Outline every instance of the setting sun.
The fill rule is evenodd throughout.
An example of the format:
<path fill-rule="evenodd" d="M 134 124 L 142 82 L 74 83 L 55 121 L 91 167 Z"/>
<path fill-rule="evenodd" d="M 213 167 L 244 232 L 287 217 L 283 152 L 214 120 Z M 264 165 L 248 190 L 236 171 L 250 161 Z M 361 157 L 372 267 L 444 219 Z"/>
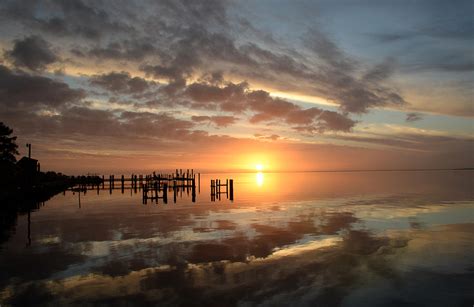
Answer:
<path fill-rule="evenodd" d="M 256 164 L 255 168 L 256 168 L 257 171 L 262 171 L 263 169 L 263 165 L 261 164 Z"/>

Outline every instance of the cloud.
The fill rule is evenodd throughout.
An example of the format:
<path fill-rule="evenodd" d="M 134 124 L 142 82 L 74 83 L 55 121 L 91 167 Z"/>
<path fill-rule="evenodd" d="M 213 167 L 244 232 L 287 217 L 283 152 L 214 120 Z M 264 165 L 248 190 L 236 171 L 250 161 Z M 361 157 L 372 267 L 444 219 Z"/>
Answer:
<path fill-rule="evenodd" d="M 217 105 L 219 105 L 223 111 L 236 112 L 236 113 L 241 112 L 246 109 L 245 101 L 248 84 L 244 82 L 236 84 L 232 83 L 228 83 L 223 86 L 219 86 L 206 83 L 200 83 L 194 82 L 186 87 L 183 94 L 193 100 L 193 107 L 200 108 L 211 108 Z"/>
<path fill-rule="evenodd" d="M 239 119 L 233 116 L 192 116 L 191 119 L 196 122 L 200 123 L 205 122 L 214 124 L 217 127 L 226 127 L 234 123 Z"/>
<path fill-rule="evenodd" d="M 360 77 L 358 73 L 360 69 L 361 63 L 352 59 L 344 52 L 337 45 L 328 35 L 318 29 L 311 29 L 303 38 L 305 46 L 319 58 L 319 69 L 311 73 L 312 79 L 316 82 L 323 85 L 323 92 L 325 96 L 338 104 L 342 112 L 353 113 L 359 114 L 368 112 L 370 108 L 386 106 L 404 106 L 406 102 L 396 89 L 392 88 L 384 83 L 394 72 L 394 63 L 393 59 L 389 59 L 382 63 L 372 66 Z"/>
<path fill-rule="evenodd" d="M 164 27 L 169 28 L 179 28 L 183 26 L 183 24 L 190 25 L 191 28 L 200 25 L 208 27 L 213 27 L 224 28 L 228 27 L 228 19 L 227 8 L 230 2 L 216 0 L 192 1 L 178 0 L 176 1 L 164 0 L 162 1 L 150 1 L 146 3 L 146 6 L 140 6 L 139 9 L 146 9 L 150 17 L 148 21 L 149 25 L 149 29 L 159 29 Z M 160 16 L 155 15 L 154 12 L 160 12 Z"/>
<path fill-rule="evenodd" d="M 30 28 L 58 36 L 80 37 L 91 40 L 97 40 L 110 33 L 119 34 L 127 33 L 129 34 L 134 32 L 134 27 L 121 20 L 122 14 L 111 14 L 114 8 L 106 3 L 94 3 L 94 6 L 90 5 L 84 1 L 80 0 L 67 2 L 55 0 L 39 3 L 35 1 L 27 0 L 19 1 L 6 1 L 0 8 L 4 17 L 21 23 Z"/>
<path fill-rule="evenodd" d="M 468 153 L 472 152 L 474 145 L 474 139 L 469 137 L 459 137 L 439 135 L 429 135 L 414 133 L 399 133 L 395 135 L 389 135 L 375 134 L 367 136 L 347 135 L 339 135 L 333 137 L 336 139 L 360 143 L 381 145 L 421 153 L 427 153 L 433 157 L 445 157 L 454 156 L 458 157 L 458 161 L 450 161 L 450 163 L 445 163 L 445 165 L 465 164 L 468 165 L 472 164 L 471 159 Z M 437 162 L 440 163 L 441 159 Z"/>
<path fill-rule="evenodd" d="M 406 122 L 413 122 L 418 121 L 423 119 L 423 118 L 422 114 L 418 113 L 407 113 L 406 116 Z"/>
<path fill-rule="evenodd" d="M 121 71 L 123 72 L 111 72 L 106 74 L 96 75 L 92 76 L 89 80 L 90 84 L 101 87 L 113 93 L 122 93 L 127 94 L 142 93 L 150 88 L 149 82 L 142 78 L 138 77 L 133 77 L 127 72 Z"/>
<path fill-rule="evenodd" d="M 70 51 L 77 56 L 82 57 L 94 57 L 103 60 L 118 60 L 141 61 L 147 56 L 160 54 L 160 52 L 153 44 L 148 41 L 134 39 L 136 40 L 124 40 L 122 41 L 109 43 L 105 46 L 96 46 L 84 51 L 79 48 L 74 48 Z"/>
<path fill-rule="evenodd" d="M 222 86 L 196 82 L 187 86 L 183 93 L 187 97 L 192 98 L 191 106 L 195 108 L 216 109 L 223 111 L 236 113 L 251 112 L 249 122 L 253 124 L 278 120 L 293 127 L 298 131 L 304 131 L 307 133 L 319 133 L 327 131 L 349 131 L 357 123 L 345 115 L 332 111 L 323 110 L 315 107 L 304 109 L 298 105 L 283 99 L 271 97 L 269 92 L 261 90 L 250 90 L 247 83 L 243 83 L 235 84 L 230 82 Z"/>
<path fill-rule="evenodd" d="M 20 72 L 15 73 L 6 67 L 0 65 L 0 102 L 4 107 L 15 108 L 31 108 L 40 106 L 55 107 L 71 102 L 77 102 L 86 97 L 85 91 L 78 89 L 71 89 L 68 84 L 45 77 L 39 76 L 35 76 Z"/>
<path fill-rule="evenodd" d="M 261 140 L 270 140 L 275 141 L 281 138 L 279 135 L 274 134 L 270 135 L 254 134 L 254 137 Z"/>
<path fill-rule="evenodd" d="M 91 3 L 80 1 L 68 3 L 53 1 L 47 5 L 39 3 L 39 7 L 51 13 L 45 16 L 39 15 L 27 1 L 4 5 L 4 16 L 17 20 L 29 28 L 34 28 L 45 33 L 60 33 L 66 37 L 73 38 L 75 47 L 70 50 L 74 60 L 86 62 L 88 58 L 138 64 L 141 70 L 151 77 L 168 82 L 162 91 L 172 96 L 180 92 L 196 75 L 218 70 L 235 78 L 269 86 L 276 89 L 314 95 L 328 99 L 340 105 L 340 111 L 347 113 L 364 113 L 374 107 L 389 106 L 403 106 L 406 102 L 398 91 L 385 83 L 394 70 L 380 65 L 368 70 L 365 74 L 358 71 L 362 65 L 342 49 L 332 36 L 322 31 L 321 27 L 313 26 L 305 33 L 300 46 L 293 47 L 285 40 L 256 40 L 253 33 L 262 38 L 262 31 L 235 10 L 237 4 L 212 0 L 197 3 L 182 1 L 164 1 L 141 4 L 124 3 L 120 6 L 108 6 L 104 3 Z M 94 41 L 76 40 L 77 34 Z M 240 35 L 242 31 L 253 35 L 247 37 Z M 234 105 L 228 105 L 229 109 L 234 109 Z"/>
<path fill-rule="evenodd" d="M 377 64 L 368 70 L 364 75 L 363 79 L 367 81 L 377 82 L 378 81 L 383 81 L 387 79 L 393 74 L 395 67 L 395 60 L 392 58 L 388 58 L 383 62 L 379 64 Z"/>
<path fill-rule="evenodd" d="M 33 36 L 26 37 L 21 40 L 15 40 L 14 45 L 12 50 L 6 51 L 5 55 L 17 66 L 30 69 L 34 71 L 43 70 L 48 65 L 55 62 L 60 58 L 51 50 L 51 45 L 39 36 Z"/>
<path fill-rule="evenodd" d="M 192 137 L 207 136 L 207 134 L 202 131 L 195 131 L 191 130 L 194 126 L 193 122 L 188 120 L 178 119 L 166 113 L 155 114 L 144 112 L 123 112 L 119 118 L 122 123 L 122 127 L 134 135 L 141 136 L 156 136 L 160 138 L 184 141 L 188 141 L 192 139 Z M 157 135 L 159 131 L 166 132 Z"/>
<path fill-rule="evenodd" d="M 389 43 L 396 42 L 408 39 L 415 37 L 415 34 L 411 32 L 401 32 L 389 33 L 383 32 L 385 33 L 372 33 L 368 35 L 372 39 L 377 42 L 384 43 Z"/>
<path fill-rule="evenodd" d="M 329 36 L 319 29 L 317 28 L 311 28 L 308 32 L 304 38 L 304 44 L 320 58 L 325 64 L 330 66 L 339 70 L 348 71 L 352 71 L 355 67 L 355 62 L 349 58 L 344 53 Z"/>
<path fill-rule="evenodd" d="M 85 139 L 96 132 L 102 136 L 110 136 L 109 142 L 116 144 L 123 138 L 136 138 L 135 145 L 145 139 L 156 144 L 164 139 L 179 142 L 165 135 L 153 135 L 152 131 L 170 131 L 170 135 L 188 140 L 211 140 L 216 137 L 198 129 L 207 125 L 218 128 L 244 122 L 250 123 L 241 129 L 251 135 L 262 130 L 269 139 L 277 139 L 276 134 L 281 135 L 279 141 L 261 143 L 280 143 L 287 137 L 294 138 L 332 131 L 348 132 L 357 124 L 354 115 L 369 112 L 374 108 L 403 108 L 408 104 L 402 92 L 392 82 L 409 79 L 395 78 L 400 70 L 407 69 L 404 54 L 396 54 L 396 44 L 412 38 L 415 47 L 402 49 L 407 53 L 415 52 L 415 57 L 409 57 L 412 71 L 431 69 L 441 70 L 447 74 L 472 71 L 472 55 L 464 50 L 462 39 L 472 36 L 471 26 L 451 22 L 405 31 L 402 26 L 399 33 L 384 32 L 394 45 L 380 46 L 376 48 L 390 48 L 389 57 L 361 43 L 360 47 L 376 53 L 370 59 L 359 57 L 361 49 L 351 54 L 351 42 L 341 32 L 336 36 L 326 31 L 320 20 L 315 20 L 311 25 L 287 23 L 289 30 L 303 35 L 289 36 L 279 27 L 265 27 L 273 21 L 269 15 L 261 15 L 262 22 L 247 14 L 239 3 L 230 1 L 166 1 L 122 2 L 118 5 L 100 1 L 82 1 L 66 2 L 54 0 L 43 2 L 21 0 L 0 2 L 0 26 L 16 30 L 5 36 L 5 42 L 17 37 L 21 38 L 5 54 L 5 63 L 16 64 L 17 68 L 34 70 L 35 74 L 0 67 L 0 102 L 3 116 L 9 116 L 24 127 L 28 126 L 53 131 L 63 129 Z M 399 138 L 371 136 L 364 143 L 383 146 L 391 142 L 393 147 L 420 150 L 431 143 L 412 139 L 403 135 Z M 326 110 L 318 105 L 314 106 L 276 97 L 269 94 L 277 91 L 321 98 L 337 105 L 337 109 Z M 81 77 L 70 75 L 53 77 L 42 70 L 55 62 L 48 55 L 63 59 L 64 73 L 89 74 Z M 443 93 L 456 93 L 467 99 L 470 82 L 464 80 Z M 87 84 L 102 89 L 89 93 L 75 88 L 85 80 Z M 336 142 L 364 144 L 354 140 L 336 138 Z M 198 116 L 191 117 L 185 107 L 199 110 Z M 96 92 L 108 98 L 96 103 Z M 67 120 L 79 122 L 94 129 L 74 125 Z M 449 38 L 449 48 L 437 48 Z M 433 109 L 444 109 L 441 103 L 431 104 Z M 12 54 L 24 44 L 26 52 Z M 110 129 L 99 125 L 101 117 Z M 40 50 L 39 57 L 22 55 L 36 55 L 32 50 Z M 98 103 L 103 110 L 93 110 Z M 456 97 L 453 105 L 461 105 Z M 123 110 L 135 111 L 128 115 Z M 54 49 L 46 41 L 54 43 Z"/>

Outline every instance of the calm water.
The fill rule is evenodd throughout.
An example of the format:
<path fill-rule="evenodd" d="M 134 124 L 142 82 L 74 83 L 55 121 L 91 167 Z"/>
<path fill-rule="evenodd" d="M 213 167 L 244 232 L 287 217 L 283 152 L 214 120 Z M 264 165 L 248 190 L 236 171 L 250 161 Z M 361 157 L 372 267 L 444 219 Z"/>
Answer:
<path fill-rule="evenodd" d="M 161 305 L 252 306 L 256 305 L 287 306 L 471 306 L 474 302 L 474 171 L 431 171 L 427 172 L 406 172 L 213 174 L 201 175 L 201 185 L 195 204 L 185 190 L 174 204 L 171 192 L 167 204 L 150 202 L 142 205 L 142 195 L 131 190 L 121 190 L 80 193 L 67 192 L 56 196 L 35 211 L 17 217 L 16 226 L 2 231 L 0 250 L 0 305 L 31 305 Z M 223 194 L 220 201 L 211 202 L 210 178 L 233 178 L 235 194 L 233 203 Z M 15 224 L 14 216 L 3 216 L 3 225 Z"/>

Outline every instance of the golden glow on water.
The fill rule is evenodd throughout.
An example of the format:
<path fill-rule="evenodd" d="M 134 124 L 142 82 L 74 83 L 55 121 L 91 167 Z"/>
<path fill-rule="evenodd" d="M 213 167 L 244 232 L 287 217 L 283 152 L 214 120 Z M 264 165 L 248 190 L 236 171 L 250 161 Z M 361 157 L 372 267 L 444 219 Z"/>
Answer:
<path fill-rule="evenodd" d="M 224 294 L 236 303 L 241 299 L 239 289 L 244 285 L 252 297 L 260 295 L 264 286 L 266 291 L 293 289 L 294 273 L 302 277 L 301 283 L 323 288 L 329 284 L 338 287 L 360 272 L 358 278 L 372 280 L 374 272 L 365 267 L 371 261 L 384 264 L 377 273 L 404 275 L 409 270 L 415 270 L 408 278 L 425 270 L 439 270 L 440 282 L 449 274 L 469 274 L 473 255 L 470 248 L 474 229 L 470 212 L 472 205 L 472 172 L 320 172 L 293 173 L 257 172 L 201 174 L 196 203 L 192 203 L 187 192 L 178 194 L 176 205 L 165 205 L 163 201 L 143 203 L 141 191 L 122 194 L 120 190 L 81 193 L 81 206 L 78 202 L 78 193 L 68 192 L 55 196 L 37 211 L 13 217 L 19 231 L 10 233 L 0 252 L 0 269 L 8 278 L 0 279 L 7 287 L 0 292 L 0 300 L 13 302 L 27 296 L 39 299 L 28 287 L 37 286 L 51 294 L 52 304 L 60 305 L 101 300 L 111 302 L 125 298 L 124 293 L 134 298 L 143 295 L 152 303 L 181 305 L 180 298 L 189 294 L 182 286 L 199 294 L 203 286 L 220 290 L 216 293 L 210 291 L 204 295 L 217 302 Z M 212 201 L 210 181 L 217 179 L 234 179 L 235 198 L 231 202 L 224 193 Z M 61 268 L 38 268 L 43 280 L 30 281 L 30 262 L 49 257 L 50 253 L 58 253 L 57 261 Z M 433 273 L 416 277 L 426 284 L 432 283 Z M 176 265 L 176 256 L 187 262 L 186 273 Z M 468 279 L 452 287 L 468 288 Z M 371 283 L 363 291 L 379 291 Z M 29 251 L 25 253 L 25 241 L 31 240 Z M 342 268 L 349 268 L 348 275 L 340 273 Z M 168 298 L 171 290 L 175 298 L 170 302 Z M 95 226 L 93 232 L 84 220 Z M 33 232 L 27 234 L 26 230 L 31 224 Z M 438 225 L 443 218 L 448 225 Z M 264 161 L 265 170 L 272 166 Z M 389 288 L 389 300 L 394 292 Z M 167 204 L 174 203 L 171 196 Z M 217 264 L 221 270 L 212 269 Z"/>
<path fill-rule="evenodd" d="M 262 172 L 258 172 L 257 174 L 256 172 L 256 183 L 258 186 L 262 186 L 264 183 L 264 174 Z"/>

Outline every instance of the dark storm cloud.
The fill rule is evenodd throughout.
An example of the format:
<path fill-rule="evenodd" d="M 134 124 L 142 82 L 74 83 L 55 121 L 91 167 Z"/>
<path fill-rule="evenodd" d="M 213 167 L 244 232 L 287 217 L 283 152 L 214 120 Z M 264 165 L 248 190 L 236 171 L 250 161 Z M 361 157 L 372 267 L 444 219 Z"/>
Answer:
<path fill-rule="evenodd" d="M 6 67 L 0 65 L 0 102 L 4 107 L 15 108 L 32 108 L 38 105 L 53 107 L 57 107 L 69 102 L 76 102 L 86 97 L 84 90 L 70 88 L 68 84 L 45 77 L 30 75 L 22 72 L 14 73 Z"/>
<path fill-rule="evenodd" d="M 422 119 L 423 119 L 423 115 L 418 113 L 407 113 L 406 116 L 406 121 L 409 122 L 413 122 L 418 121 Z"/>
<path fill-rule="evenodd" d="M 142 78 L 138 77 L 133 77 L 127 72 L 121 71 L 123 72 L 111 72 L 107 74 L 97 75 L 90 77 L 90 84 L 101 87 L 114 93 L 132 94 L 137 93 L 141 93 L 149 89 L 150 85 L 149 82 Z"/>
<path fill-rule="evenodd" d="M 30 69 L 35 71 L 38 70 L 42 70 L 49 64 L 56 62 L 58 58 L 52 50 L 50 44 L 39 36 L 30 36 L 16 41 L 15 39 L 13 49 L 5 52 L 6 57 L 8 58 L 17 66 Z"/>

